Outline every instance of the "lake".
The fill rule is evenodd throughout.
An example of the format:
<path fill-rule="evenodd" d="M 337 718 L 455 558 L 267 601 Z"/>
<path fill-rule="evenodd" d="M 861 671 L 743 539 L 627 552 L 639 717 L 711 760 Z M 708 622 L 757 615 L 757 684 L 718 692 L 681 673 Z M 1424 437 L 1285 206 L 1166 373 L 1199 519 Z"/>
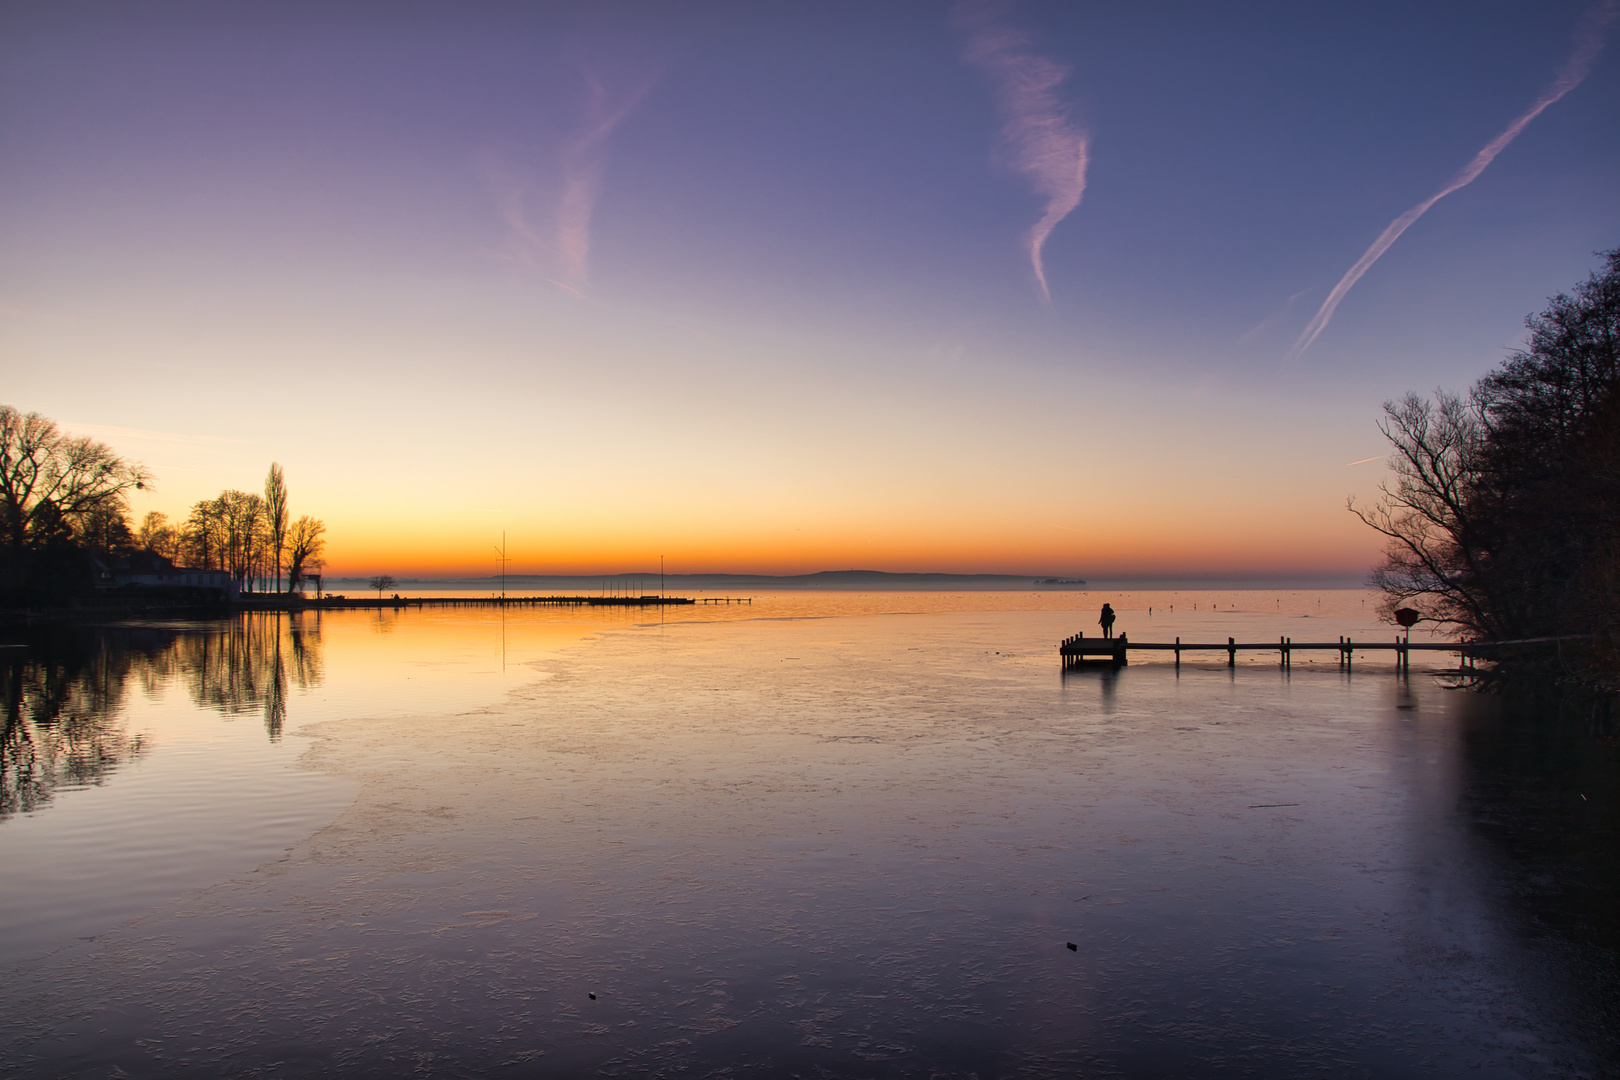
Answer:
<path fill-rule="evenodd" d="M 294 1076 L 1319 1077 L 1596 1077 L 1620 1073 L 1620 743 L 1611 732 L 1541 719 L 1523 706 L 1453 687 L 1450 653 L 1418 654 L 1404 679 L 1388 654 L 1368 654 L 1346 672 L 1332 654 L 1241 655 L 1062 672 L 1055 647 L 1111 601 L 1132 639 L 1393 640 L 1362 591 L 778 594 L 741 606 L 654 610 L 416 609 L 10 629 L 2 650 L 7 710 L 0 812 L 0 1077 Z"/>

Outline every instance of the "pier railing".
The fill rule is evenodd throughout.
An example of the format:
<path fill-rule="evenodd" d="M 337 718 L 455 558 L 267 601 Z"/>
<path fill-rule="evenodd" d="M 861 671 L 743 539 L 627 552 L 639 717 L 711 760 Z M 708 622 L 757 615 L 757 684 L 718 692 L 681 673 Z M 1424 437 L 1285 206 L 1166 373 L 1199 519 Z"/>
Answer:
<path fill-rule="evenodd" d="M 1358 652 L 1394 651 L 1397 670 L 1409 673 L 1411 652 L 1438 651 L 1458 654 L 1468 669 L 1473 670 L 1476 657 L 1488 657 L 1505 648 L 1551 644 L 1568 640 L 1586 640 L 1586 635 L 1532 638 L 1500 641 L 1411 642 L 1398 637 L 1391 641 L 1357 641 L 1341 635 L 1336 642 L 1296 642 L 1285 635 L 1276 642 L 1240 642 L 1229 636 L 1225 642 L 1183 641 L 1179 636 L 1172 642 L 1132 642 L 1123 634 L 1113 638 L 1089 638 L 1079 635 L 1064 639 L 1058 647 L 1064 668 L 1082 666 L 1099 662 L 1122 666 L 1128 663 L 1129 652 L 1143 650 L 1175 653 L 1175 664 L 1179 668 L 1183 652 L 1215 651 L 1227 653 L 1227 667 L 1235 667 L 1238 652 L 1277 652 L 1279 667 L 1290 669 L 1293 653 L 1297 651 L 1330 651 L 1336 653 L 1340 666 L 1350 669 Z"/>

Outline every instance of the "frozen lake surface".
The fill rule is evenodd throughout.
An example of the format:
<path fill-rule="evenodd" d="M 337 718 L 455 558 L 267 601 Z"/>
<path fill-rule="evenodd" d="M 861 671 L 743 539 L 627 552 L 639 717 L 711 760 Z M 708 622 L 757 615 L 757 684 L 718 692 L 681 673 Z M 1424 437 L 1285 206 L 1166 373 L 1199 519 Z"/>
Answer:
<path fill-rule="evenodd" d="M 1447 687 L 1445 653 L 1421 656 L 1402 680 L 1382 654 L 1343 672 L 1327 652 L 1279 670 L 1274 656 L 1061 673 L 1054 647 L 1111 600 L 1131 638 L 1392 639 L 1360 591 L 1183 593 L 783 594 L 743 607 L 656 612 L 484 611 L 359 612 L 14 634 L 0 812 L 0 1076 L 732 1076 L 991 1077 L 1606 1076 L 1618 1072 L 1620 750 L 1611 734 L 1541 724 L 1497 701 Z"/>

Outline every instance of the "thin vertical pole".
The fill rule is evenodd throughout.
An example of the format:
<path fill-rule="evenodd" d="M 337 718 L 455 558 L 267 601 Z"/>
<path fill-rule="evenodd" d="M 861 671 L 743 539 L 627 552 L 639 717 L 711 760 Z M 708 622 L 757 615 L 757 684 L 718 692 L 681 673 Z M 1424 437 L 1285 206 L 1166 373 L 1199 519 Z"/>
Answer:
<path fill-rule="evenodd" d="M 1229 663 L 1229 668 L 1235 668 L 1235 638 L 1229 637 L 1228 641 Z"/>
<path fill-rule="evenodd" d="M 1175 640 L 1176 647 L 1175 650 L 1175 666 L 1177 671 L 1179 671 L 1181 660 L 1180 638 L 1178 635 Z"/>

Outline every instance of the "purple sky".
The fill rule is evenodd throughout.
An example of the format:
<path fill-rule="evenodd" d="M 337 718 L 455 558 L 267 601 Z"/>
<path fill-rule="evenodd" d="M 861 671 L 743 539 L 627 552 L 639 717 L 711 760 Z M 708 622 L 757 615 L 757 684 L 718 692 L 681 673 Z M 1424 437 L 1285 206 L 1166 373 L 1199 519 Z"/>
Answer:
<path fill-rule="evenodd" d="M 1606 7 L 1547 1 L 1492 4 L 330 4 L 0 3 L 0 399 L 96 434 L 157 468 L 161 486 L 135 508 L 176 512 L 223 487 L 256 488 L 270 459 L 284 463 L 297 500 L 332 526 L 334 566 L 480 568 L 488 533 L 507 529 L 520 569 L 619 569 L 674 554 L 687 569 L 1033 569 L 1078 574 L 1365 569 L 1378 547 L 1342 506 L 1379 479 L 1377 420 L 1379 402 L 1410 389 L 1464 388 L 1520 340 L 1523 317 L 1591 271 L 1594 251 L 1620 244 L 1620 69 Z"/>

